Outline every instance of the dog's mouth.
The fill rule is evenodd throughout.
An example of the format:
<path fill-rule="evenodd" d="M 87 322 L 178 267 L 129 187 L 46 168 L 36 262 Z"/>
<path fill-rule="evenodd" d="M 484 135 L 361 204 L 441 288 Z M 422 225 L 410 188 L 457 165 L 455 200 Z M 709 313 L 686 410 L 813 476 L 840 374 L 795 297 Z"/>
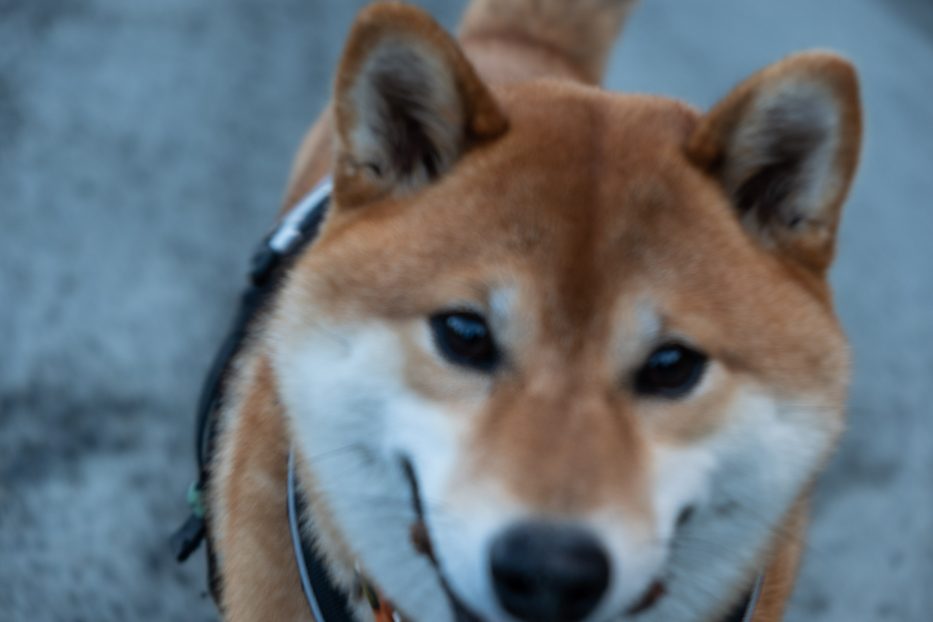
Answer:
<path fill-rule="evenodd" d="M 625 611 L 625 615 L 630 616 L 636 616 L 649 610 L 655 606 L 667 593 L 667 589 L 665 583 L 659 579 L 652 582 L 639 599 L 630 608 Z"/>
<path fill-rule="evenodd" d="M 449 601 L 456 622 L 486 622 L 471 610 L 453 590 L 437 558 L 427 525 L 425 515 L 423 501 L 414 467 L 410 459 L 403 455 L 400 459 L 401 467 L 410 487 L 412 498 L 413 508 L 417 517 L 411 528 L 410 536 L 413 545 L 417 551 L 428 559 L 434 567 L 442 587 Z"/>
<path fill-rule="evenodd" d="M 437 558 L 426 522 L 423 501 L 414 466 L 409 458 L 401 456 L 400 465 L 410 487 L 416 520 L 411 526 L 410 535 L 411 541 L 415 549 L 432 563 L 449 602 L 456 622 L 487 622 L 468 607 L 452 588 Z M 667 594 L 666 585 L 658 578 L 650 584 L 638 600 L 624 612 L 626 616 L 636 616 L 653 608 Z M 405 618 L 396 618 L 404 621 Z"/>
<path fill-rule="evenodd" d="M 411 542 L 416 550 L 430 560 L 436 571 L 443 589 L 448 599 L 456 622 L 488 622 L 472 611 L 457 595 L 450 585 L 437 558 L 426 522 L 423 501 L 414 467 L 409 457 L 401 456 L 400 465 L 410 487 L 416 520 L 411 527 L 410 534 Z M 636 616 L 653 608 L 667 593 L 666 584 L 660 579 L 656 579 L 647 587 L 642 595 L 629 607 L 623 613 L 627 616 Z"/>

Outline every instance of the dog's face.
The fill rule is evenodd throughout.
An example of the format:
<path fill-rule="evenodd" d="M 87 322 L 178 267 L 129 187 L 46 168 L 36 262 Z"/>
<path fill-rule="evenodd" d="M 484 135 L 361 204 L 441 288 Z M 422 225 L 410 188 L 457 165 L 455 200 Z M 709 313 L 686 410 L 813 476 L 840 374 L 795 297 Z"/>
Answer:
<path fill-rule="evenodd" d="M 824 54 L 792 58 L 750 79 L 706 116 L 666 99 L 613 95 L 569 84 L 539 83 L 489 92 L 455 48 L 432 24 L 407 12 L 387 9 L 370 13 L 353 32 L 337 85 L 338 162 L 335 203 L 319 241 L 294 267 L 269 326 L 276 374 L 317 512 L 325 516 L 340 549 L 412 620 L 451 620 L 450 599 L 481 620 L 696 620 L 715 614 L 749 584 L 783 517 L 809 484 L 841 429 L 847 366 L 846 344 L 832 313 L 825 281 L 839 210 L 855 166 L 859 127 L 854 78 L 846 63 Z M 420 520 L 426 528 L 434 564 L 409 535 Z"/>

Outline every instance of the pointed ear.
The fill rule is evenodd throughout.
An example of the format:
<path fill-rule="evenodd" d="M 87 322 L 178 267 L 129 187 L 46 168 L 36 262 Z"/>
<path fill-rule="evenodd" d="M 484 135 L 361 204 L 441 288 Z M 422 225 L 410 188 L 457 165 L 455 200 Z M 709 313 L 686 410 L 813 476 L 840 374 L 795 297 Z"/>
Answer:
<path fill-rule="evenodd" d="M 831 53 L 813 52 L 792 56 L 765 69 L 745 81 L 701 119 L 688 144 L 688 156 L 718 180 L 730 198 L 745 228 L 767 248 L 781 253 L 822 275 L 832 261 L 836 231 L 842 205 L 856 169 L 861 139 L 861 117 L 857 78 L 851 63 Z"/>
<path fill-rule="evenodd" d="M 337 158 L 335 176 L 335 192 L 340 206 L 351 206 L 388 196 L 403 194 L 418 189 L 446 172 L 471 145 L 504 133 L 507 123 L 497 104 L 454 40 L 423 11 L 396 3 L 378 3 L 361 12 L 352 30 L 339 68 L 335 91 L 335 119 L 337 135 Z"/>

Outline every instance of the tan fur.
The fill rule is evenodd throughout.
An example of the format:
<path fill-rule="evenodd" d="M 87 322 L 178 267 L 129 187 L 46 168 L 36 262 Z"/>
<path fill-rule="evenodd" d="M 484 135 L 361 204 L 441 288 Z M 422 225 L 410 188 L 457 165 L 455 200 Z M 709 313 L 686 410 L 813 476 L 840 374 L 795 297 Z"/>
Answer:
<path fill-rule="evenodd" d="M 305 602 L 293 560 L 285 510 L 285 482 L 288 442 L 268 363 L 263 358 L 248 354 L 245 358 L 249 363 L 240 370 L 237 385 L 245 388 L 241 399 L 228 407 L 234 412 L 227 417 L 220 441 L 222 455 L 214 475 L 215 486 L 210 505 L 210 520 L 214 530 L 214 543 L 223 571 L 223 612 L 229 620 L 261 620 L 270 618 L 269 612 L 275 612 L 274 619 L 301 620 L 307 618 Z"/>
<path fill-rule="evenodd" d="M 845 62 L 823 54 L 788 60 L 749 80 L 705 116 L 683 104 L 659 98 L 611 95 L 580 82 L 597 83 L 610 46 L 631 3 L 580 1 L 581 10 L 565 23 L 551 14 L 569 10 L 561 2 L 474 0 L 463 21 L 463 54 L 422 15 L 390 3 L 362 13 L 337 79 L 337 94 L 348 88 L 368 50 L 387 33 L 422 38 L 453 66 L 472 137 L 455 171 L 412 195 L 394 196 L 345 155 L 354 112 L 335 103 L 309 132 L 299 152 L 286 195 L 287 208 L 330 171 L 336 174 L 337 202 L 318 241 L 296 266 L 291 286 L 315 302 L 298 321 L 312 322 L 318 314 L 346 318 L 380 317 L 395 324 L 406 340 L 407 378 L 412 389 L 430 399 L 460 399 L 477 393 L 482 381 L 445 368 L 419 351 L 414 335 L 416 321 L 453 299 L 480 299 L 501 274 L 524 293 L 526 323 L 513 341 L 521 367 L 499 379 L 493 398 L 484 404 L 471 443 L 474 458 L 463 479 L 499 477 L 511 493 L 531 506 L 556 513 L 595 507 L 617 497 L 629 512 L 646 512 L 645 459 L 649 439 L 686 444 L 712 433 L 738 382 L 753 382 L 779 392 L 821 394 L 841 412 L 847 364 L 844 341 L 833 314 L 824 272 L 831 259 L 836 220 L 848 183 L 830 198 L 832 221 L 808 237 L 778 240 L 779 253 L 755 241 L 732 216 L 716 177 L 725 139 L 755 91 L 786 72 L 808 72 L 838 83 L 844 109 L 844 145 L 835 164 L 841 179 L 850 179 L 857 160 L 859 117 L 854 77 Z M 288 438 L 274 375 L 261 337 L 241 360 L 237 398 L 228 406 L 211 516 L 222 561 L 225 618 L 232 621 L 309 619 L 294 567 L 284 514 L 284 477 Z M 643 301 L 659 313 L 665 329 L 695 337 L 722 367 L 728 380 L 701 400 L 687 404 L 643 403 L 608 387 L 618 386 L 620 366 L 630 370 L 644 353 L 635 318 Z M 757 622 L 779 621 L 791 591 L 804 537 L 807 501 L 803 496 L 774 535 Z M 326 552 L 343 573 L 351 561 L 336 525 L 327 525 Z M 631 320 L 623 338 L 633 345 L 633 360 L 619 360 L 612 349 L 620 316 Z M 313 473 L 302 476 L 313 495 Z"/>
<path fill-rule="evenodd" d="M 759 605 L 752 622 L 770 622 L 781 620 L 794 587 L 795 580 L 805 543 L 808 505 L 807 500 L 808 495 L 804 495 L 792 509 L 776 533 L 770 562 L 766 568 Z"/>

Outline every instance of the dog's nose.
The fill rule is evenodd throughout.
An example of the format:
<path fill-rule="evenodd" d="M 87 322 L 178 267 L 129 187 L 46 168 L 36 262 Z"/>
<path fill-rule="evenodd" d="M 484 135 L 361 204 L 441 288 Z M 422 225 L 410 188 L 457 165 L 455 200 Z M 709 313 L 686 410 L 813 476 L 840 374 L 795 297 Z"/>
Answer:
<path fill-rule="evenodd" d="M 575 622 L 583 619 L 594 610 L 608 587 L 610 578 L 610 561 L 604 548 L 592 534 L 582 528 L 525 521 L 510 527 L 494 539 L 491 550 L 491 569 L 495 591 L 502 606 L 519 620 L 541 622 Z"/>

